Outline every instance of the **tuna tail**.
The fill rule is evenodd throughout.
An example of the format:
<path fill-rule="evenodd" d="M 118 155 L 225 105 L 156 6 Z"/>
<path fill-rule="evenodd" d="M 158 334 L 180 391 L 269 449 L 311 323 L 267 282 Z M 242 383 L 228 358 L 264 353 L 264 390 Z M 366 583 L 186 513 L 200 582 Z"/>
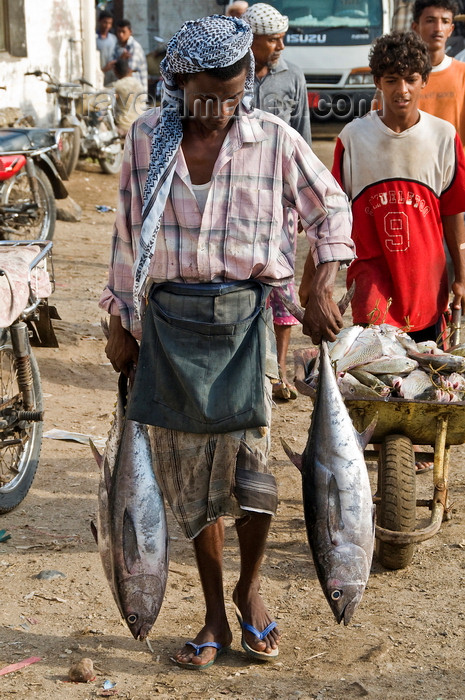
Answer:
<path fill-rule="evenodd" d="M 303 323 L 305 311 L 305 309 L 295 303 L 283 292 L 282 288 L 278 287 L 277 286 L 276 291 L 282 302 L 289 312 L 301 323 Z M 353 281 L 350 288 L 337 303 L 338 308 L 342 316 L 345 312 L 355 293 L 355 281 Z"/>
<path fill-rule="evenodd" d="M 302 455 L 299 454 L 293 451 L 283 438 L 279 438 L 281 439 L 282 446 L 286 454 L 292 463 L 297 467 L 300 472 L 302 472 Z"/>
<path fill-rule="evenodd" d="M 341 316 L 343 316 L 349 304 L 353 298 L 355 292 L 355 288 L 356 284 L 354 280 L 351 286 L 347 292 L 343 296 L 337 304 L 338 308 L 340 312 Z"/>
<path fill-rule="evenodd" d="M 101 318 L 101 327 L 104 334 L 107 340 L 109 337 L 110 332 L 109 330 L 109 326 L 108 322 L 106 318 Z"/>

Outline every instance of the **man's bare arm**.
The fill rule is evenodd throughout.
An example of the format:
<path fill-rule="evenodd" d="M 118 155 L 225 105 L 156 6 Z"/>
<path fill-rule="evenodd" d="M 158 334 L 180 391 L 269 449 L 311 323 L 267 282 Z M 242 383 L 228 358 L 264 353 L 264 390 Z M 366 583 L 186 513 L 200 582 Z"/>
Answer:
<path fill-rule="evenodd" d="M 450 216 L 441 216 L 442 220 L 444 235 L 452 260 L 454 267 L 455 279 L 452 285 L 452 290 L 454 297 L 452 304 L 453 308 L 460 309 L 465 313 L 465 227 L 462 213 Z"/>
<path fill-rule="evenodd" d="M 305 308 L 307 305 L 311 287 L 312 283 L 316 270 L 312 255 L 310 250 L 309 251 L 305 263 L 301 281 L 299 288 L 299 297 L 301 305 Z"/>

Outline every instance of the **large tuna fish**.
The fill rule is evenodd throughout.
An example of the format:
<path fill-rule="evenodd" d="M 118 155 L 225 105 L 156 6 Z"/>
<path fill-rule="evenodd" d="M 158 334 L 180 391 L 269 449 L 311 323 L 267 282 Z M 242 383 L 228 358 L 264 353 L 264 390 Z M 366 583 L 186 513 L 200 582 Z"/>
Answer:
<path fill-rule="evenodd" d="M 100 476 L 98 492 L 97 525 L 91 522 L 91 529 L 97 544 L 105 575 L 116 600 L 113 584 L 113 578 L 111 556 L 111 540 L 109 507 L 108 503 L 112 477 L 123 429 L 127 395 L 127 378 L 121 373 L 118 383 L 118 389 L 116 405 L 113 419 L 103 455 L 99 453 L 92 441 L 90 441 L 90 447 L 100 469 Z"/>
<path fill-rule="evenodd" d="M 98 514 L 96 533 L 102 564 L 116 603 L 131 632 L 136 639 L 145 640 L 157 617 L 163 601 L 168 571 L 168 537 L 163 498 L 153 473 L 150 444 L 147 426 L 125 419 L 126 398 L 126 380 L 122 375 L 119 382 L 116 411 L 103 458 L 92 448 L 102 471 L 99 487 Z"/>
<path fill-rule="evenodd" d="M 288 446 L 283 444 L 290 459 L 302 470 L 304 512 L 308 538 L 320 584 L 338 623 L 348 624 L 361 599 L 369 576 L 374 546 L 374 509 L 363 451 L 374 429 L 373 423 L 361 435 L 355 430 L 341 396 L 329 358 L 327 345 L 323 340 L 320 352 L 320 368 L 317 392 L 307 444 L 301 457 L 291 452 Z"/>

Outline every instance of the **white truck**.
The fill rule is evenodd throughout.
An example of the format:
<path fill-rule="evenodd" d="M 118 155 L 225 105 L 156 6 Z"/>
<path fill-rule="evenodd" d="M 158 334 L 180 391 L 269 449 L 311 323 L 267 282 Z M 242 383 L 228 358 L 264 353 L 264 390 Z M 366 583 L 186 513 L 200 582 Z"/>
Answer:
<path fill-rule="evenodd" d="M 313 117 L 324 119 L 333 118 L 347 120 L 365 113 L 369 108 L 375 89 L 368 65 L 368 56 L 371 43 L 377 37 L 393 29 L 406 30 L 410 27 L 412 0 L 267 0 L 270 4 L 289 18 L 289 28 L 285 38 L 285 58 L 301 67 L 306 77 L 310 105 Z M 252 6 L 257 0 L 249 0 Z"/>

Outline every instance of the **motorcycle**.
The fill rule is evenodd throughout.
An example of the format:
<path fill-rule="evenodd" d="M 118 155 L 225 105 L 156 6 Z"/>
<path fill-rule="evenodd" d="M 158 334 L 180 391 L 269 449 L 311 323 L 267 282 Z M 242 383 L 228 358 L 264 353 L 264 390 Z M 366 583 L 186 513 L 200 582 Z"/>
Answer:
<path fill-rule="evenodd" d="M 65 199 L 68 193 L 63 181 L 69 179 L 58 154 L 60 150 L 62 133 L 68 131 L 63 129 L 46 129 L 21 127 L 0 129 L 0 240 L 52 240 L 56 218 L 56 206 L 55 199 Z"/>
<path fill-rule="evenodd" d="M 9 242 L 0 240 L 0 513 L 5 513 L 16 507 L 26 496 L 31 486 L 38 466 L 42 440 L 44 414 L 43 409 L 43 396 L 39 369 L 31 348 L 31 342 L 49 347 L 58 347 L 50 321 L 55 316 L 45 300 L 54 290 L 53 267 L 50 271 L 52 242 L 36 241 Z"/>
<path fill-rule="evenodd" d="M 47 84 L 46 93 L 55 95 L 55 114 L 54 121 L 56 126 L 71 128 L 72 132 L 65 142 L 62 157 L 68 176 L 73 171 L 79 158 L 91 158 L 98 161 L 103 172 L 114 175 L 120 171 L 123 155 L 122 139 L 116 128 L 113 109 L 113 94 L 109 91 L 95 92 L 93 85 L 81 77 L 77 82 L 61 83 L 46 71 L 36 70 L 24 74 L 35 76 Z M 85 86 L 89 87 L 90 91 L 85 91 Z"/>

